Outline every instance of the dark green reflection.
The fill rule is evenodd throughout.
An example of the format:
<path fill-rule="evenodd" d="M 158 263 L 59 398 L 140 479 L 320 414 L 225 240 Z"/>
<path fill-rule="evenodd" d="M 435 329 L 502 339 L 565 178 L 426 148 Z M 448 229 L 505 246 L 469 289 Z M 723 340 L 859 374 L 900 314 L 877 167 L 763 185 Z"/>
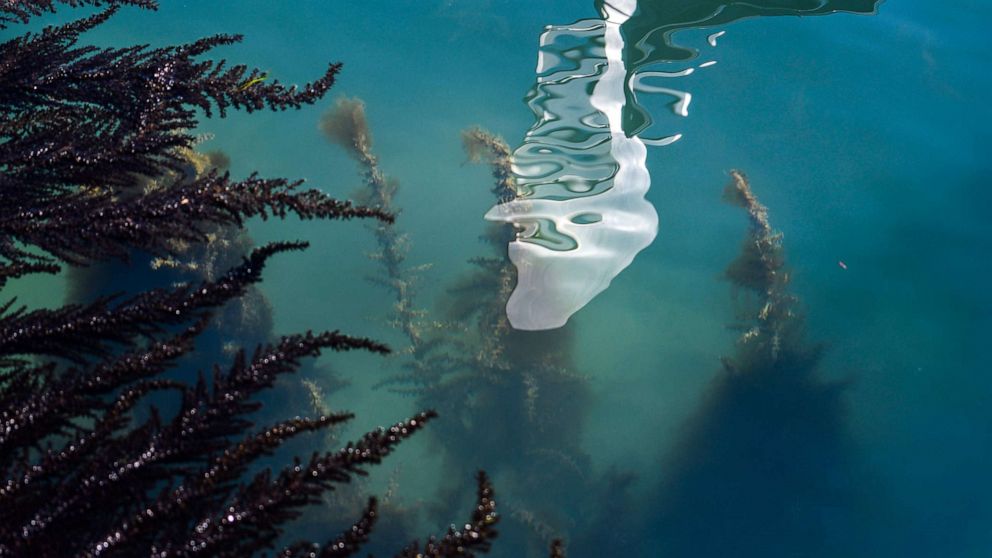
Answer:
<path fill-rule="evenodd" d="M 519 233 L 517 240 L 521 242 L 527 242 L 543 246 L 555 251 L 566 251 L 578 249 L 578 243 L 570 236 L 559 231 L 554 221 L 550 219 L 538 218 L 532 220 L 522 221 L 520 222 L 525 225 L 525 230 Z"/>
<path fill-rule="evenodd" d="M 673 44 L 671 37 L 677 31 L 689 28 L 701 28 L 725 25 L 744 18 L 760 16 L 805 15 L 820 15 L 838 12 L 865 14 L 874 14 L 882 0 L 753 0 L 732 2 L 716 0 L 639 0 L 636 13 L 621 27 L 626 44 L 625 58 L 629 72 L 635 72 L 647 65 L 662 62 L 671 62 L 687 60 L 697 55 L 695 50 Z M 634 99 L 631 91 L 626 91 L 627 101 L 624 108 L 624 131 L 629 137 L 638 134 L 651 124 L 650 116 Z M 602 14 L 605 0 L 595 0 L 596 7 Z"/>

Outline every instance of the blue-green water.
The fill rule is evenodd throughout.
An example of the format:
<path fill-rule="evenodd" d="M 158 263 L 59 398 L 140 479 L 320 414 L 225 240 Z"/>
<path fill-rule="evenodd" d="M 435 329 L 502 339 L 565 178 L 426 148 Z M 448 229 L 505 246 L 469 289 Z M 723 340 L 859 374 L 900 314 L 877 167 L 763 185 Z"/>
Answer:
<path fill-rule="evenodd" d="M 634 474 L 628 496 L 607 491 L 595 497 L 604 510 L 619 505 L 625 513 L 618 524 L 588 527 L 589 510 L 579 505 L 548 522 L 573 543 L 573 556 L 868 556 L 992 556 L 992 415 L 987 404 L 992 388 L 986 357 L 992 326 L 992 304 L 986 284 L 992 268 L 992 194 L 987 186 L 992 113 L 986 100 L 992 51 L 985 29 L 992 7 L 975 0 L 944 6 L 912 0 L 889 0 L 873 15 L 768 16 L 676 32 L 674 42 L 700 51 L 700 57 L 675 66 L 718 61 L 677 83 L 694 95 L 687 118 L 674 118 L 662 97 L 643 100 L 659 127 L 647 135 L 684 134 L 672 145 L 647 149 L 652 185 L 647 197 L 659 215 L 659 235 L 610 286 L 571 319 L 573 360 L 591 390 L 574 422 L 590 461 L 581 464 L 585 479 L 596 485 L 610 469 Z M 541 3 L 487 0 L 352 2 L 166 2 L 158 13 L 125 10 L 86 38 L 98 44 L 177 43 L 217 32 L 244 33 L 246 41 L 216 55 L 258 66 L 285 81 L 302 83 L 319 75 L 331 60 L 346 64 L 332 95 L 320 105 L 289 113 L 238 114 L 204 122 L 202 131 L 216 134 L 205 146 L 231 155 L 233 174 L 300 177 L 335 195 L 346 196 L 362 183 L 353 161 L 318 131 L 317 120 L 340 94 L 364 99 L 382 169 L 400 182 L 398 227 L 410 235 L 410 264 L 430 263 L 416 301 L 431 309 L 472 258 L 484 254 L 482 216 L 492 204 L 488 171 L 466 163 L 458 134 L 476 123 L 501 135 L 515 148 L 535 121 L 522 97 L 534 85 L 538 38 L 546 26 L 600 17 L 592 0 Z M 744 169 L 784 240 L 794 293 L 803 301 L 809 340 L 825 344 L 818 377 L 846 381 L 839 402 L 778 383 L 766 386 L 765 398 L 720 392 L 720 357 L 734 352 L 732 288 L 719 276 L 738 250 L 746 222 L 740 210 L 719 202 L 729 169 Z M 339 328 L 404 346 L 405 339 L 387 324 L 391 299 L 362 278 L 378 271 L 365 254 L 376 248 L 372 234 L 360 223 L 286 222 L 252 223 L 255 241 L 304 237 L 313 244 L 306 253 L 282 257 L 267 270 L 263 290 L 273 304 L 276 333 Z M 378 491 L 398 466 L 399 501 L 429 510 L 441 484 L 490 465 L 442 457 L 474 452 L 427 436 L 414 440 L 374 474 L 369 490 Z M 352 384 L 330 396 L 327 404 L 359 414 L 345 436 L 406 417 L 417 401 L 371 386 L 396 371 L 401 361 L 358 354 L 322 358 Z M 532 466 L 533 456 L 511 455 L 493 479 L 510 507 L 527 508 L 559 496 L 516 492 L 513 465 Z M 507 513 L 494 556 L 523 556 L 528 548 L 517 519 Z M 759 454 L 731 443 L 781 435 L 795 421 L 796 436 L 769 446 L 782 452 L 767 468 Z M 60 284 L 18 283 L 10 289 L 36 304 L 58 305 Z M 645 25 L 663 28 L 678 2 L 640 2 L 659 9 Z M 425 511 L 419 533 L 442 524 Z M 67 9 L 43 21 L 54 23 L 82 13 Z M 721 458 L 700 468 L 693 454 Z M 713 48 L 705 37 L 726 30 Z"/>

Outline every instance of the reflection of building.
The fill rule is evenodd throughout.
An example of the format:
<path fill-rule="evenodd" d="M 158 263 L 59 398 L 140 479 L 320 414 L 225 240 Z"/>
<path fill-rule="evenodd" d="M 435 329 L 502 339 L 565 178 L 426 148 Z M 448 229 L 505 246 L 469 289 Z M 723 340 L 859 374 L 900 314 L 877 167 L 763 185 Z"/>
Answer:
<path fill-rule="evenodd" d="M 537 121 L 513 155 L 519 198 L 492 208 L 486 215 L 487 220 L 508 222 L 518 226 L 517 239 L 509 244 L 509 254 L 518 272 L 518 283 L 507 305 L 507 315 L 514 328 L 532 330 L 557 328 L 605 288 L 657 234 L 657 213 L 644 197 L 650 185 L 645 145 L 667 145 L 682 137 L 678 134 L 650 140 L 637 137 L 651 124 L 651 116 L 637 101 L 635 91 L 673 96 L 672 110 L 679 116 L 687 116 L 691 95 L 678 89 L 643 83 L 646 78 L 675 78 L 691 74 L 694 68 L 666 72 L 646 69 L 651 64 L 685 61 L 693 57 L 694 51 L 672 44 L 671 37 L 677 30 L 723 25 L 745 17 L 764 15 L 814 15 L 840 11 L 871 13 L 879 0 L 753 0 L 748 2 L 663 0 L 639 3 L 635 0 L 598 0 L 602 19 L 584 20 L 565 26 L 551 26 L 541 35 L 536 85 L 528 99 Z M 716 33 L 710 36 L 710 46 L 715 46 Z"/>
<path fill-rule="evenodd" d="M 514 328 L 532 330 L 562 327 L 569 317 L 610 285 L 611 280 L 632 262 L 637 253 L 651 243 L 657 232 L 657 213 L 644 198 L 650 184 L 643 141 L 624 134 L 622 123 L 628 73 L 624 63 L 625 44 L 619 28 L 637 7 L 637 0 L 617 0 L 602 7 L 604 20 L 584 20 L 568 26 L 551 27 L 541 36 L 536 85 L 528 101 L 538 120 L 513 155 L 519 198 L 492 208 L 485 218 L 512 223 L 518 227 L 517 239 L 509 244 L 509 254 L 518 271 L 518 283 L 507 305 L 507 315 Z"/>

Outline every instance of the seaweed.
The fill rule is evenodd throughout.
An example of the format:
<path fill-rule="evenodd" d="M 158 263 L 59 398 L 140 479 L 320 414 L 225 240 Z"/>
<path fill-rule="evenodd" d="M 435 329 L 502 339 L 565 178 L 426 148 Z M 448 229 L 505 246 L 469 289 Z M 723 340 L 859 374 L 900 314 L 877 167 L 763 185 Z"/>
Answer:
<path fill-rule="evenodd" d="M 174 374 L 222 307 L 250 292 L 272 255 L 306 248 L 303 242 L 280 242 L 258 247 L 228 269 L 191 267 L 192 262 L 216 264 L 249 245 L 234 232 L 248 217 L 320 219 L 372 218 L 391 223 L 392 213 L 331 198 L 318 190 L 300 190 L 301 182 L 252 176 L 242 180 L 190 164 L 198 112 L 295 108 L 320 100 L 333 83 L 339 64 L 301 90 L 272 81 L 262 84 L 259 71 L 195 58 L 241 37 L 218 35 L 177 47 L 98 48 L 78 45 L 80 34 L 108 20 L 122 3 L 152 8 L 154 1 L 120 1 L 96 15 L 0 43 L 0 289 L 9 279 L 116 260 L 126 263 L 144 253 L 162 268 L 198 271 L 199 276 L 167 287 L 99 297 L 51 309 L 30 310 L 10 300 L 0 307 L 0 555 L 63 556 L 72 555 L 245 556 L 276 547 L 288 523 L 333 489 L 365 473 L 436 416 L 433 410 L 368 434 L 336 451 L 316 452 L 276 472 L 256 464 L 292 439 L 351 419 L 349 413 L 323 413 L 311 418 L 296 417 L 256 430 L 257 395 L 322 351 L 362 350 L 383 354 L 390 350 L 379 342 L 334 331 L 289 335 L 258 344 L 252 353 L 232 349 L 229 366 L 213 365 L 211 373 Z M 428 540 L 424 556 L 468 556 L 488 550 L 498 516 L 488 479 L 480 472 L 476 510 L 466 527 Z M 359 551 L 377 516 L 377 501 L 371 500 L 350 530 L 322 545 L 294 542 L 279 555 L 347 556 Z M 54 2 L 24 0 L 0 5 L 0 27 L 55 9 Z M 206 166 L 225 167 L 224 156 L 213 154 Z M 64 0 L 71 6 L 101 2 Z M 225 240 L 197 251 L 212 238 Z M 234 328 L 246 324 L 244 312 Z"/>
<path fill-rule="evenodd" d="M 227 372 L 215 367 L 210 383 L 203 374 L 194 385 L 158 378 L 180 356 L 189 352 L 208 315 L 207 310 L 237 296 L 257 278 L 269 255 L 301 246 L 290 244 L 264 247 L 219 280 L 168 292 L 149 292 L 115 305 L 103 300 L 85 307 L 70 306 L 56 311 L 15 312 L 2 317 L 0 353 L 7 358 L 0 397 L 5 428 L 0 444 L 5 482 L 0 492 L 4 519 L 0 534 L 0 548 L 6 554 L 61 555 L 114 550 L 126 555 L 146 549 L 195 547 L 212 555 L 240 555 L 270 546 L 285 521 L 295 517 L 295 509 L 313 501 L 314 496 L 364 470 L 360 466 L 377 462 L 434 415 L 428 413 L 388 430 L 371 434 L 340 452 L 313 456 L 303 477 L 298 464 L 272 479 L 266 470 L 241 487 L 235 483 L 250 462 L 294 436 L 348 419 L 346 414 L 292 420 L 237 441 L 231 440 L 252 426 L 245 416 L 259 407 L 252 396 L 271 386 L 276 376 L 293 371 L 302 357 L 318 355 L 322 349 L 387 351 L 379 343 L 334 332 L 288 336 L 276 344 L 259 348 L 250 359 L 240 351 Z M 164 420 L 153 406 L 147 420 L 134 426 L 128 414 L 147 394 L 176 391 L 181 403 L 173 418 Z M 78 363 L 63 370 L 53 364 L 33 365 L 16 355 L 57 355 Z M 192 321 L 191 325 L 173 336 L 163 328 Z M 108 342 L 132 347 L 120 355 L 110 352 Z M 234 540 L 229 535 L 240 528 L 247 531 Z M 163 481 L 175 488 L 160 492 Z"/>
<path fill-rule="evenodd" d="M 683 433 L 661 465 L 661 483 L 649 497 L 650 510 L 644 519 L 652 525 L 653 536 L 645 543 L 667 556 L 875 556 L 867 529 L 876 523 L 877 494 L 868 493 L 874 477 L 862 459 L 845 420 L 845 382 L 825 380 L 819 367 L 821 347 L 806 340 L 798 299 L 789 291 L 790 274 L 786 268 L 781 234 L 771 228 L 766 208 L 760 204 L 744 174 L 733 170 L 724 198 L 747 211 L 749 224 L 740 255 L 729 267 L 726 277 L 735 287 L 754 293 L 754 299 L 745 301 L 747 320 L 733 356 L 723 359 L 723 369 L 710 386 L 699 409 L 686 423 Z"/>
<path fill-rule="evenodd" d="M 460 471 L 474 463 L 484 463 L 503 487 L 506 524 L 502 529 L 503 547 L 512 549 L 516 555 L 545 556 L 564 556 L 564 540 L 571 540 L 573 555 L 630 555 L 632 540 L 624 539 L 629 531 L 631 494 L 627 491 L 632 475 L 610 471 L 602 475 L 593 472 L 591 459 L 581 444 L 591 397 L 589 381 L 574 362 L 574 325 L 551 331 L 522 331 L 511 328 L 504 308 L 516 281 L 516 270 L 508 256 L 507 247 L 516 232 L 507 224 L 489 223 L 481 239 L 490 253 L 470 260 L 473 269 L 454 281 L 441 305 L 449 318 L 465 325 L 446 332 L 449 353 L 464 355 L 461 366 L 420 390 L 419 403 L 437 408 L 445 417 L 431 433 L 446 447 L 459 448 L 459 453 L 446 452 L 449 470 Z M 493 180 L 492 195 L 503 202 L 518 196 L 509 147 L 500 137 L 475 126 L 462 133 L 462 141 L 471 162 L 488 163 Z M 470 445 L 470 440 L 487 439 L 493 443 Z"/>
<path fill-rule="evenodd" d="M 512 169 L 512 153 L 509 147 L 503 139 L 480 127 L 476 126 L 462 131 L 462 143 L 471 163 L 485 163 L 490 165 L 494 182 L 492 193 L 501 202 L 512 200 L 518 195 L 515 178 Z M 498 230 L 508 230 L 503 227 Z"/>
<path fill-rule="evenodd" d="M 497 520 L 493 490 L 487 475 L 481 471 L 477 476 L 477 496 L 476 505 L 470 521 L 464 524 L 462 529 L 449 528 L 443 537 L 430 536 L 425 543 L 422 551 L 416 541 L 402 551 L 398 558 L 410 558 L 456 556 L 472 556 L 471 551 L 487 552 L 490 548 L 492 539 L 496 536 L 493 526 Z"/>
<path fill-rule="evenodd" d="M 731 180 L 724 190 L 723 197 L 726 202 L 745 209 L 749 219 L 749 229 L 736 259 L 728 265 L 723 275 L 735 286 L 753 292 L 757 297 L 757 309 L 744 310 L 745 315 L 751 314 L 753 323 L 746 330 L 739 340 L 739 353 L 735 363 L 729 360 L 724 361 L 728 367 L 749 367 L 753 365 L 748 359 L 766 359 L 772 362 L 777 360 L 783 344 L 783 336 L 796 333 L 796 327 L 802 323 L 794 311 L 798 301 L 788 290 L 790 275 L 784 268 L 784 258 L 782 246 L 783 235 L 774 231 L 769 224 L 767 208 L 758 201 L 743 173 L 733 169 L 730 173 Z M 803 345 L 801 340 L 793 338 L 784 341 L 790 349 L 799 350 Z"/>
<path fill-rule="evenodd" d="M 589 396 L 584 376 L 572 372 L 570 329 L 547 332 L 523 332 L 512 330 L 503 308 L 515 284 L 516 272 L 506 253 L 506 244 L 515 234 L 511 227 L 490 223 L 481 239 L 494 254 L 471 259 L 472 270 L 456 280 L 440 303 L 439 319 L 415 304 L 417 275 L 428 266 L 409 267 L 404 263 L 410 240 L 392 223 L 377 222 L 373 226 L 379 248 L 370 258 L 379 264 L 381 274 L 371 279 L 396 297 L 391 324 L 402 332 L 409 346 L 398 354 L 405 357 L 402 372 L 380 382 L 377 387 L 416 397 L 417 405 L 437 409 L 444 417 L 432 431 L 452 475 L 485 462 L 488 472 L 508 479 L 509 506 L 509 538 L 501 545 L 519 554 L 522 547 L 530 555 L 547 555 L 554 541 L 568 530 L 569 518 L 563 513 L 581 499 L 584 509 L 592 511 L 595 505 L 585 500 L 586 488 L 597 481 L 588 477 L 589 459 L 580 447 L 581 415 Z M 362 100 L 341 98 L 322 118 L 320 126 L 330 140 L 344 148 L 357 161 L 366 184 L 355 199 L 397 214 L 394 198 L 399 183 L 387 177 L 379 167 Z M 489 164 L 494 181 L 492 192 L 497 199 L 506 200 L 517 196 L 509 148 L 502 139 L 476 126 L 463 132 L 462 141 L 470 162 Z M 455 484 L 443 486 L 433 512 L 439 517 L 448 515 L 466 488 Z M 545 501 L 528 501 L 531 494 L 540 494 Z M 554 550 L 563 555 L 563 545 Z"/>
<path fill-rule="evenodd" d="M 54 13 L 56 9 L 56 2 L 75 7 L 87 5 L 97 6 L 106 5 L 130 5 L 153 10 L 158 8 L 158 0 L 9 0 L 0 4 L 0 29 L 5 29 L 10 23 L 27 23 L 31 17 L 38 16 L 48 12 Z"/>
<path fill-rule="evenodd" d="M 199 223 L 240 224 L 244 218 L 295 215 L 305 219 L 373 217 L 388 221 L 392 216 L 380 211 L 336 200 L 317 190 L 299 190 L 302 181 L 260 178 L 256 175 L 237 181 L 216 172 L 142 195 L 134 195 L 149 179 L 168 171 L 181 172 L 188 163 L 182 148 L 190 148 L 196 139 L 188 132 L 197 124 L 195 108 L 209 115 L 214 108 L 223 116 L 228 108 L 281 110 L 315 102 L 330 88 L 341 65 L 332 64 L 321 78 L 299 90 L 276 81 L 244 89 L 238 84 L 260 72 L 239 64 L 226 69 L 225 62 L 200 62 L 194 58 L 218 46 L 241 40 L 239 36 L 216 35 L 186 45 L 153 49 L 142 47 L 100 49 L 77 46 L 80 34 L 106 21 L 117 9 L 112 7 L 89 18 L 15 38 L 0 45 L 0 91 L 0 137 L 3 147 L 0 151 L 0 203 L 5 209 L 0 228 L 0 283 L 30 273 L 56 273 L 59 269 L 56 259 L 75 264 L 110 257 L 125 258 L 130 247 L 165 256 L 171 255 L 169 244 L 176 241 L 197 242 L 205 239 Z M 18 244 L 34 245 L 48 254 L 24 251 Z"/>
<path fill-rule="evenodd" d="M 431 268 L 429 264 L 410 267 L 405 264 L 410 240 L 391 222 L 381 221 L 372 226 L 378 250 L 368 256 L 381 267 L 382 274 L 368 279 L 389 291 L 394 301 L 390 324 L 402 332 L 409 344 L 401 353 L 411 356 L 409 364 L 413 371 L 407 378 L 420 378 L 438 373 L 445 363 L 438 359 L 436 340 L 431 338 L 432 334 L 445 327 L 443 323 L 426 319 L 427 312 L 415 306 L 416 289 L 421 274 Z M 366 185 L 353 195 L 357 199 L 395 215 L 399 212 L 393 200 L 400 184 L 384 174 L 372 149 L 372 138 L 365 112 L 365 104 L 361 99 L 338 98 L 333 107 L 322 115 L 319 127 L 328 139 L 344 148 L 359 164 Z"/>

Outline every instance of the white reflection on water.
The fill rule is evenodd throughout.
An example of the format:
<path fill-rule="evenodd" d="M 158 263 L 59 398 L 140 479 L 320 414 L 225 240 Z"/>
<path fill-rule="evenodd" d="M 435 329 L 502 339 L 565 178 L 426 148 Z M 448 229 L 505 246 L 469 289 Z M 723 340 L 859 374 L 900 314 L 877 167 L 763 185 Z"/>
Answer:
<path fill-rule="evenodd" d="M 517 238 L 509 244 L 509 256 L 518 270 L 518 283 L 507 304 L 507 315 L 513 328 L 525 330 L 557 329 L 611 283 L 656 236 L 658 228 L 658 214 L 645 197 L 651 182 L 646 166 L 646 145 L 669 145 L 681 138 L 681 134 L 646 140 L 624 133 L 623 116 L 629 93 L 634 100 L 634 91 L 669 94 L 675 99 L 671 109 L 679 116 L 686 116 L 692 96 L 688 92 L 642 83 L 643 78 L 670 78 L 691 75 L 693 68 L 670 72 L 629 73 L 624 60 L 625 44 L 620 28 L 637 9 L 637 0 L 615 0 L 605 3 L 602 20 L 583 20 L 567 26 L 549 26 L 541 36 L 537 70 L 537 83 L 528 101 L 538 120 L 513 155 L 519 198 L 493 207 L 484 218 L 513 224 L 518 228 Z"/>

